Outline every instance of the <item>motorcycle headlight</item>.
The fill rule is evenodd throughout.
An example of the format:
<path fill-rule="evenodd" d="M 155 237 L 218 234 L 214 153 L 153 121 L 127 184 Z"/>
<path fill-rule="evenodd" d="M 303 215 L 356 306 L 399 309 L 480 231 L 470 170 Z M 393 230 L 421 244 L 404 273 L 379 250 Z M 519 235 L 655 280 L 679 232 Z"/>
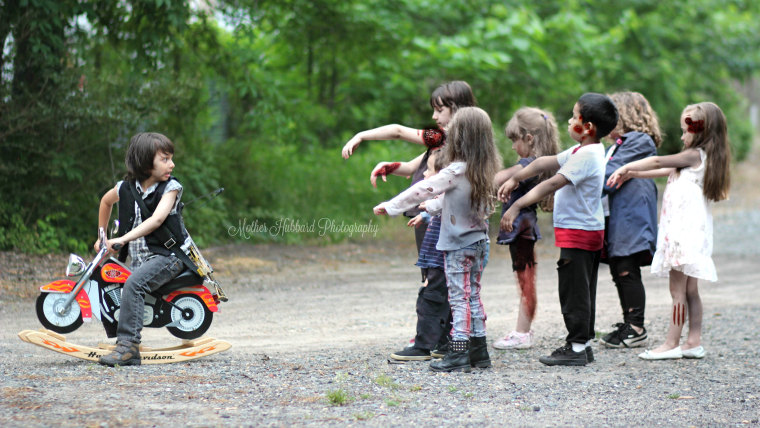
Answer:
<path fill-rule="evenodd" d="M 68 262 L 66 269 L 66 276 L 72 277 L 80 275 L 84 272 L 86 265 L 81 257 L 74 254 L 70 254 Z"/>

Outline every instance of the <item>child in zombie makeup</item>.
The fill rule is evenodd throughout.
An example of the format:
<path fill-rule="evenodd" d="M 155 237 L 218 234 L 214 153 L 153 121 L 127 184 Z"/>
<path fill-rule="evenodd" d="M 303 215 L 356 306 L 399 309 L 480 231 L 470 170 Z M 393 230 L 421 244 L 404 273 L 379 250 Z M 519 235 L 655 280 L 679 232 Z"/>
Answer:
<path fill-rule="evenodd" d="M 607 185 L 619 187 L 632 178 L 648 178 L 668 176 L 668 182 L 664 192 L 657 241 L 657 248 L 653 258 L 651 270 L 653 274 L 669 278 L 670 293 L 672 298 L 672 312 L 668 318 L 669 327 L 664 343 L 656 348 L 641 353 L 639 357 L 646 360 L 655 360 L 685 358 L 702 358 L 707 354 L 701 343 L 702 317 L 703 311 L 698 289 L 698 279 L 717 281 L 717 272 L 711 256 L 713 244 L 712 234 L 713 226 L 710 203 L 727 199 L 730 185 L 730 146 L 728 140 L 726 118 L 718 106 L 709 101 L 685 107 L 680 118 L 684 148 L 680 153 L 668 156 L 655 156 L 629 163 L 616 170 L 607 181 Z M 680 347 L 681 334 L 688 318 L 689 328 L 685 343 Z"/>
<path fill-rule="evenodd" d="M 428 222 L 416 265 L 421 268 L 426 279 L 425 283 L 419 288 L 419 298 L 417 302 L 417 323 L 415 341 L 415 346 L 409 346 L 390 355 L 392 359 L 402 361 L 422 361 L 434 358 L 442 358 L 445 354 L 445 350 L 441 349 L 429 350 L 424 348 L 424 344 L 448 343 L 448 335 L 451 328 L 451 316 L 444 270 L 444 254 L 435 248 L 440 235 L 441 220 L 440 215 L 431 215 L 425 210 L 408 222 L 408 226 L 420 228 Z M 424 174 L 424 180 L 432 177 L 445 167 L 445 160 L 439 149 L 432 152 L 428 160 L 427 168 Z M 443 195 L 420 205 L 431 212 L 439 211 L 439 207 L 443 199 Z"/>
<path fill-rule="evenodd" d="M 541 183 L 511 205 L 503 217 L 500 225 L 509 232 L 521 209 L 537 202 L 554 192 L 554 209 L 555 245 L 560 248 L 560 258 L 557 263 L 559 296 L 563 316 L 568 333 L 565 344 L 549 355 L 538 360 L 547 365 L 560 365 L 581 366 L 593 361 L 593 354 L 590 344 L 594 334 L 594 327 L 597 274 L 604 233 L 604 222 L 601 198 L 604 179 L 604 148 L 599 141 L 617 125 L 618 113 L 613 101 L 605 95 L 594 93 L 586 93 L 580 97 L 573 109 L 573 115 L 568 122 L 569 134 L 578 144 L 556 155 L 538 158 L 506 181 L 499 190 L 499 200 L 506 201 L 521 181 L 544 172 L 557 172 L 554 176 Z"/>
<path fill-rule="evenodd" d="M 376 215 L 399 215 L 410 208 L 441 194 L 445 193 L 441 207 L 441 228 L 436 248 L 444 253 L 446 280 L 453 321 L 453 332 L 448 351 L 442 360 L 431 362 L 430 370 L 443 372 L 458 371 L 470 371 L 472 367 L 486 368 L 492 365 L 487 350 L 485 321 L 486 316 L 480 296 L 481 278 L 488 250 L 487 217 L 494 211 L 493 179 L 499 167 L 501 160 L 493 141 L 493 132 L 490 118 L 483 110 L 476 107 L 460 108 L 447 128 L 447 142 L 442 151 L 449 165 L 434 176 L 419 182 L 389 201 L 380 204 L 373 209 Z"/>
<path fill-rule="evenodd" d="M 343 158 L 348 159 L 362 141 L 381 140 L 393 140 L 398 139 L 426 146 L 426 152 L 407 162 L 379 162 L 370 174 L 370 183 L 375 187 L 379 176 L 385 182 L 387 174 L 412 178 L 412 185 L 422 180 L 431 153 L 442 146 L 446 140 L 445 129 L 458 108 L 477 105 L 476 100 L 470 85 L 463 81 L 452 81 L 441 85 L 432 92 L 429 102 L 433 112 L 433 118 L 437 126 L 432 129 L 416 129 L 394 124 L 359 132 L 346 143 L 342 151 Z M 443 337 L 439 343 L 430 343 L 426 340 L 416 342 L 421 338 L 419 330 L 409 346 L 417 349 L 415 353 L 429 353 L 438 348 L 445 348 L 447 334 L 448 330 L 436 323 L 437 316 L 432 316 L 431 320 L 422 323 L 431 329 L 422 336 L 427 337 Z M 431 306 L 421 312 L 426 313 L 437 313 L 438 295 L 427 295 L 434 291 L 425 287 L 417 297 L 417 308 Z M 419 227 L 414 229 L 418 254 L 427 228 Z M 403 214 L 411 219 L 421 213 L 417 207 L 412 207 Z M 422 283 L 427 280 L 424 270 L 422 270 Z M 396 359 L 399 353 L 393 353 L 390 358 Z"/>
<path fill-rule="evenodd" d="M 653 179 L 635 178 L 626 182 L 620 188 L 605 185 L 603 192 L 603 206 L 605 210 L 605 248 L 601 262 L 607 263 L 619 296 L 623 322 L 615 324 L 616 329 L 600 338 L 600 343 L 609 348 L 628 348 L 645 346 L 648 338 L 644 322 L 646 296 L 640 267 L 650 265 L 655 251 L 657 232 L 657 189 Z M 609 178 L 616 169 L 627 163 L 657 155 L 656 151 L 662 139 L 657 116 L 644 96 L 635 92 L 620 92 L 609 95 L 619 110 L 619 123 L 609 136 L 612 142 L 607 152 L 605 178 Z"/>
<path fill-rule="evenodd" d="M 516 275 L 520 299 L 516 328 L 504 337 L 494 342 L 493 347 L 497 349 L 529 349 L 533 343 L 533 333 L 531 326 L 536 310 L 537 301 L 536 292 L 536 262 L 534 245 L 541 237 L 537 222 L 536 210 L 539 204 L 533 204 L 523 208 L 514 222 L 512 232 L 506 232 L 503 227 L 497 238 L 497 244 L 509 246 L 513 270 Z M 552 114 L 534 107 L 523 107 L 516 112 L 506 125 L 505 133 L 512 142 L 512 147 L 520 157 L 516 165 L 498 172 L 495 178 L 496 185 L 500 186 L 510 177 L 528 165 L 538 157 L 558 154 L 559 149 L 557 124 Z M 506 213 L 511 204 L 529 191 L 544 179 L 549 178 L 549 173 L 520 182 L 518 187 L 512 194 L 509 201 L 503 204 L 502 214 Z M 541 201 L 541 208 L 551 212 L 552 200 L 550 196 Z"/>

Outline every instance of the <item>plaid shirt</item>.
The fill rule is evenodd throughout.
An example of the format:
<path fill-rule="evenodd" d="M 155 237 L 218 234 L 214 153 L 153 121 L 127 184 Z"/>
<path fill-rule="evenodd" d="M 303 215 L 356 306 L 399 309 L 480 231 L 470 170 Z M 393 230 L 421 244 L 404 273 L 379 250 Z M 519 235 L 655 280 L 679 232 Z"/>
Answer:
<path fill-rule="evenodd" d="M 141 265 L 148 259 L 154 255 L 148 247 L 144 237 L 140 237 L 128 243 L 129 253 L 132 260 L 131 266 L 133 271 Z M 178 205 L 183 192 L 182 185 L 176 180 L 171 180 L 167 185 L 164 191 L 164 194 L 178 189 L 177 198 L 170 214 L 176 214 Z M 138 191 L 144 199 L 157 189 L 159 183 L 154 184 L 143 193 L 140 183 L 136 181 L 136 187 Z M 137 201 L 134 205 L 135 213 L 135 219 L 131 229 L 137 228 L 142 222 L 141 213 Z M 117 195 L 123 182 L 125 181 L 119 181 L 116 186 Z"/>

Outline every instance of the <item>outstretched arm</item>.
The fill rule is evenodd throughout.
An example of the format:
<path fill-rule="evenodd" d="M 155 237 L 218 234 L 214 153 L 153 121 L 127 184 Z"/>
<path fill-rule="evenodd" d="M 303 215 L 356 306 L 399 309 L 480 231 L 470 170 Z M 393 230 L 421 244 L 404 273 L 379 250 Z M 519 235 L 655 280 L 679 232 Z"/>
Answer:
<path fill-rule="evenodd" d="M 509 168 L 501 170 L 494 175 L 494 186 L 499 187 L 516 173 L 523 169 L 523 165 L 517 164 Z"/>
<path fill-rule="evenodd" d="M 342 150 L 342 155 L 344 159 L 348 159 L 359 144 L 364 141 L 375 140 L 403 140 L 417 144 L 424 145 L 422 134 L 422 130 L 415 129 L 396 124 L 392 124 L 376 128 L 359 132 L 345 144 Z"/>
<path fill-rule="evenodd" d="M 519 182 L 537 175 L 543 172 L 556 172 L 560 167 L 556 155 L 551 156 L 543 156 L 536 159 L 525 167 L 513 174 L 507 181 L 502 184 L 497 193 L 498 199 L 503 202 L 508 201 L 511 193 L 519 184 Z"/>
<path fill-rule="evenodd" d="M 385 177 L 389 174 L 406 177 L 413 175 L 420 165 L 424 156 L 424 153 L 409 162 L 379 162 L 372 171 L 370 177 L 370 181 L 373 187 L 377 187 L 377 177 L 381 177 L 384 182 L 387 181 Z"/>
<path fill-rule="evenodd" d="M 701 158 L 699 152 L 695 149 L 687 149 L 677 154 L 665 156 L 654 156 L 626 164 L 619 168 L 611 175 L 607 181 L 608 186 L 615 186 L 619 188 L 623 183 L 631 178 L 653 178 L 661 176 L 668 175 L 673 168 L 695 167 L 701 165 Z"/>
<path fill-rule="evenodd" d="M 512 231 L 514 222 L 521 209 L 541 201 L 546 196 L 555 192 L 569 183 L 569 180 L 564 176 L 560 174 L 556 174 L 551 178 L 540 183 L 522 197 L 513 203 L 503 216 L 500 223 L 501 229 L 508 232 Z"/>

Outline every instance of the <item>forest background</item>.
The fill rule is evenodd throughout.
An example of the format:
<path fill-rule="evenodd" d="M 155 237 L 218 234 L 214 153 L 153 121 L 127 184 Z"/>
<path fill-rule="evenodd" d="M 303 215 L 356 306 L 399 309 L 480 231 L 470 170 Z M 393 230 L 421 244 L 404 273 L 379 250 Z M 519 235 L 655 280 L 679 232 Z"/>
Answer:
<path fill-rule="evenodd" d="M 307 224 L 322 218 L 353 224 L 385 223 L 372 215 L 372 207 L 408 186 L 409 181 L 395 177 L 373 189 L 368 174 L 380 160 L 408 160 L 423 152 L 420 146 L 404 143 L 363 143 L 349 161 L 341 158 L 340 149 L 355 132 L 393 122 L 415 127 L 433 126 L 428 94 L 449 79 L 469 81 L 481 106 L 489 113 L 507 167 L 516 160 L 502 130 L 514 111 L 525 104 L 553 111 L 562 130 L 579 95 L 587 91 L 611 93 L 622 89 L 643 92 L 658 113 L 666 135 L 660 154 L 680 151 L 679 115 L 685 105 L 710 99 L 726 112 L 735 162 L 743 160 L 752 144 L 757 115 L 760 56 L 760 2 L 749 0 L 597 0 L 492 1 L 364 0 L 234 0 L 230 1 L 110 0 L 0 0 L 0 77 L 0 249 L 37 253 L 87 250 L 95 239 L 98 199 L 124 175 L 123 158 L 130 136 L 143 131 L 161 132 L 176 142 L 175 174 L 185 186 L 185 203 L 224 186 L 222 196 L 194 201 L 185 212 L 187 226 L 200 245 L 230 243 L 229 230 L 244 221 L 271 225 L 288 218 Z M 277 240 L 298 243 L 310 235 L 259 233 L 248 237 L 254 242 Z M 322 243 L 349 237 L 337 231 L 319 238 Z M 563 147 L 571 144 L 562 131 Z"/>

